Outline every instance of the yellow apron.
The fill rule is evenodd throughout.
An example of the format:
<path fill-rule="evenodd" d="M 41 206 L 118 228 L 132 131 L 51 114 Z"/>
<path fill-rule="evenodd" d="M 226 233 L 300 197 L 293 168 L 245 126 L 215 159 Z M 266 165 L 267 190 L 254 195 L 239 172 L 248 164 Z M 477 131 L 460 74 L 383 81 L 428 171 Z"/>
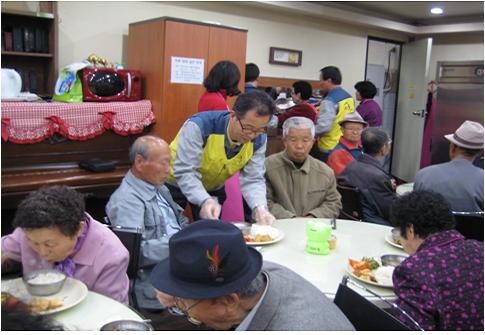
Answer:
<path fill-rule="evenodd" d="M 201 175 L 202 179 L 202 183 L 207 191 L 215 190 L 222 186 L 227 179 L 242 169 L 253 156 L 254 145 L 252 141 L 244 144 L 238 154 L 230 159 L 227 158 L 224 146 L 224 134 L 211 134 L 208 138 L 202 154 L 201 167 L 197 170 Z M 171 184 L 177 184 L 173 172 L 173 168 L 176 156 L 177 145 L 180 133 L 180 131 L 170 145 L 171 153 L 171 159 L 170 174 L 168 179 Z"/>
<path fill-rule="evenodd" d="M 337 145 L 342 134 L 340 126 L 338 123 L 342 120 L 346 114 L 354 112 L 355 108 L 353 99 L 352 97 L 342 100 L 338 104 L 338 113 L 332 125 L 332 129 L 330 131 L 319 137 L 318 142 L 318 146 L 320 150 L 327 151 L 331 150 Z"/>

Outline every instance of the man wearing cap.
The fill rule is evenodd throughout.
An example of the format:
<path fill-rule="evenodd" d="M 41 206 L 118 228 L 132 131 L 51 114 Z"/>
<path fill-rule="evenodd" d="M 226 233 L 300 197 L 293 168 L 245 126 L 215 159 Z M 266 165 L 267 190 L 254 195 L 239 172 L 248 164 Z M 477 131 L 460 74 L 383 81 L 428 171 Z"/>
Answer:
<path fill-rule="evenodd" d="M 482 151 L 484 144 L 483 140 L 484 134 L 484 128 L 480 123 L 466 120 L 454 133 L 443 136 L 449 141 L 449 156 L 452 161 L 427 167 L 418 172 L 415 179 L 414 190 L 431 190 L 441 194 L 451 205 L 453 211 L 463 211 L 468 212 L 483 211 L 484 207 L 484 174 L 483 170 L 473 165 L 473 161 Z"/>
<path fill-rule="evenodd" d="M 220 330 L 354 330 L 353 326 L 339 309 L 318 289 L 296 273 L 278 264 L 263 261 L 260 253 L 251 247 L 247 246 L 240 230 L 231 224 L 217 220 L 200 220 L 174 235 L 169 242 L 170 256 L 155 267 L 150 278 L 161 304 L 176 306 L 192 321 L 202 323 L 213 329 Z"/>
<path fill-rule="evenodd" d="M 351 161 L 358 158 L 362 154 L 361 137 L 362 130 L 367 126 L 367 122 L 363 120 L 359 113 L 354 112 L 352 113 L 346 114 L 343 120 L 339 122 L 343 136 L 342 135 L 336 147 L 331 151 L 327 161 L 328 166 L 333 169 L 335 176 L 338 177 L 339 175 Z"/>
<path fill-rule="evenodd" d="M 326 164 L 308 155 L 314 142 L 315 128 L 312 120 L 305 117 L 300 116 L 287 119 L 283 124 L 283 142 L 286 150 L 267 157 L 266 162 L 266 184 L 269 211 L 278 219 L 301 217 L 331 218 L 337 216 L 341 207 L 341 197 L 336 188 L 336 181 L 332 171 Z"/>

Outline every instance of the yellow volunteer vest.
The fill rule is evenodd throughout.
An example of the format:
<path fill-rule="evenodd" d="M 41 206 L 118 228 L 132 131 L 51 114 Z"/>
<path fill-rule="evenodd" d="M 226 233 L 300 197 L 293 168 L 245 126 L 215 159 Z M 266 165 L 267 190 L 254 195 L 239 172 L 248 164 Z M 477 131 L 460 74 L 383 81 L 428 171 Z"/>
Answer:
<path fill-rule="evenodd" d="M 211 134 L 208 138 L 202 154 L 201 167 L 197 170 L 201 175 L 201 181 L 206 190 L 210 191 L 218 188 L 223 185 L 227 179 L 242 169 L 253 156 L 254 146 L 253 142 L 249 142 L 244 144 L 238 154 L 228 160 L 225 152 L 224 143 L 224 134 Z M 168 179 L 172 184 L 176 184 L 173 168 L 176 156 L 177 145 L 180 133 L 180 131 L 170 145 L 171 153 L 171 157 L 170 174 Z"/>
<path fill-rule="evenodd" d="M 353 99 L 352 97 L 342 100 L 338 104 L 338 113 L 332 125 L 332 129 L 327 133 L 319 137 L 318 142 L 318 146 L 321 150 L 326 151 L 331 150 L 337 145 L 342 134 L 339 123 L 342 120 L 346 114 L 354 112 L 355 108 Z"/>

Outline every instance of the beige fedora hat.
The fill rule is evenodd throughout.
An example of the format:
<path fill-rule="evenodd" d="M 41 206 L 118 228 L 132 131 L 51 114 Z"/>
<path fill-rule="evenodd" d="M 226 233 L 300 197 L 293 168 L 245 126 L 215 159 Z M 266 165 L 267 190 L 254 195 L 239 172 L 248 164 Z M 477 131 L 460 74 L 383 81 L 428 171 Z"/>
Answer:
<path fill-rule="evenodd" d="M 460 147 L 471 149 L 482 149 L 484 146 L 484 128 L 480 123 L 472 121 L 467 120 L 456 130 L 454 134 L 443 135 L 447 140 L 455 144 Z"/>
<path fill-rule="evenodd" d="M 357 112 L 351 112 L 353 113 L 349 113 L 344 116 L 344 119 L 338 122 L 339 125 L 342 125 L 347 122 L 360 123 L 366 126 L 369 124 L 365 121 L 364 121 L 360 114 Z"/>

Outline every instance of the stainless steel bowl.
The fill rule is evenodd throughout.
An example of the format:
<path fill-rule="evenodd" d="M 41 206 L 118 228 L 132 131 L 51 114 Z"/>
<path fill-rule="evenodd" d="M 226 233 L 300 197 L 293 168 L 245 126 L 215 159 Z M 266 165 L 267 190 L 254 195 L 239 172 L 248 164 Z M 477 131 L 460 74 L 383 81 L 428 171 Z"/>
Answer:
<path fill-rule="evenodd" d="M 233 222 L 234 225 L 239 229 L 240 229 L 243 235 L 249 235 L 250 233 L 251 228 L 251 224 L 243 222 Z"/>
<path fill-rule="evenodd" d="M 41 270 L 28 273 L 23 276 L 23 281 L 28 291 L 31 295 L 38 296 L 46 296 L 55 294 L 59 292 L 62 288 L 64 284 L 66 279 L 66 275 L 62 272 L 52 269 L 48 269 L 46 270 Z M 32 283 L 32 279 L 33 279 L 41 275 L 49 274 L 50 273 L 61 275 L 63 279 L 61 279 L 47 283 Z"/>
<path fill-rule="evenodd" d="M 383 266 L 390 266 L 395 267 L 401 264 L 407 257 L 406 256 L 391 254 L 387 254 L 389 255 L 382 255 L 381 258 L 381 262 Z"/>
<path fill-rule="evenodd" d="M 113 321 L 108 323 L 104 325 L 99 329 L 102 331 L 152 331 L 153 327 L 149 323 L 149 321 L 122 320 Z"/>

